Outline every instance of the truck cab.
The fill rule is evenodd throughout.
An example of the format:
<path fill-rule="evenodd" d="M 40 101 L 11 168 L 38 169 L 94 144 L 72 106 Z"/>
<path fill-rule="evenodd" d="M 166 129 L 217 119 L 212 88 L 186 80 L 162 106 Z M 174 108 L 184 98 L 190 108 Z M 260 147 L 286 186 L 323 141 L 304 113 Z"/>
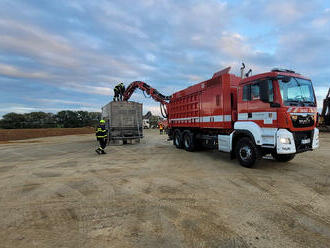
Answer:
<path fill-rule="evenodd" d="M 319 132 L 316 127 L 317 117 L 317 111 L 316 98 L 311 80 L 293 71 L 275 69 L 270 72 L 260 74 L 242 79 L 238 86 L 237 109 L 237 120 L 234 124 L 234 132 L 232 138 L 233 151 L 243 165 L 248 167 L 252 165 L 257 157 L 266 154 L 271 153 L 276 160 L 283 161 L 288 161 L 294 158 L 296 153 L 308 151 L 318 148 L 319 144 Z M 241 137 L 245 137 L 245 142 L 241 142 Z"/>

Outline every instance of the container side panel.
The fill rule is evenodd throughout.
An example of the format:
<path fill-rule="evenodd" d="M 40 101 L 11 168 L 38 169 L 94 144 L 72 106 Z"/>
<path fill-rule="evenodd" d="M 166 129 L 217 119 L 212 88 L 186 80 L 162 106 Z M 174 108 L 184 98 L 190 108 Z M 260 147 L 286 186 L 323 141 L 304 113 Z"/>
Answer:
<path fill-rule="evenodd" d="M 110 138 L 114 138 L 127 137 L 125 138 L 134 137 L 143 137 L 142 122 L 142 104 L 134 102 L 111 102 L 102 108 L 102 115 L 110 124 Z"/>
<path fill-rule="evenodd" d="M 224 129 L 232 129 L 232 107 L 234 103 L 234 97 L 231 90 L 231 74 L 223 74 L 222 76 L 216 77 L 193 86 L 174 94 L 168 106 L 169 118 L 169 123 L 170 127 L 186 127 L 201 128 Z"/>

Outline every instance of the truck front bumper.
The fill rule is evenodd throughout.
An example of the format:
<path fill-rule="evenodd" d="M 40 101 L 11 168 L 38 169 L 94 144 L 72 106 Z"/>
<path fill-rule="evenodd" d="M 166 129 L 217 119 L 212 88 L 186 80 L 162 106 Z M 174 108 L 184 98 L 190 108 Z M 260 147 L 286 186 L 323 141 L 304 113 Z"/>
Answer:
<path fill-rule="evenodd" d="M 319 148 L 319 129 L 317 128 L 314 129 L 313 139 L 312 148 L 313 150 Z"/>
<path fill-rule="evenodd" d="M 286 129 L 279 129 L 276 134 L 276 146 L 277 154 L 289 154 L 296 153 L 296 149 L 295 142 L 292 132 L 291 132 Z"/>
<path fill-rule="evenodd" d="M 291 132 L 285 129 L 280 129 L 277 131 L 276 138 L 276 149 L 278 154 L 288 154 L 299 153 L 316 149 L 319 147 L 319 131 L 316 127 L 314 130 L 306 131 Z"/>

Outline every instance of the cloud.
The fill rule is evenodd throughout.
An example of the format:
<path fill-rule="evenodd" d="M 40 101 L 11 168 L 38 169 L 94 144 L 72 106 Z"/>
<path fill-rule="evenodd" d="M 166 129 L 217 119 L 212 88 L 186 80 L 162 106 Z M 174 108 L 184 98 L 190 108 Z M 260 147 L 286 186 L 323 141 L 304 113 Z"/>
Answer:
<path fill-rule="evenodd" d="M 74 57 L 74 50 L 66 39 L 58 35 L 51 34 L 45 31 L 40 28 L 30 24 L 24 23 L 14 20 L 0 19 L 0 44 L 1 48 L 27 56 L 33 56 L 45 64 L 56 66 L 75 66 L 79 64 L 79 60 Z"/>
<path fill-rule="evenodd" d="M 188 81 L 197 82 L 199 82 L 203 80 L 203 78 L 201 76 L 197 75 L 189 74 L 191 75 L 186 75 Z"/>
<path fill-rule="evenodd" d="M 62 99 L 41 98 L 33 99 L 29 98 L 25 98 L 31 101 L 37 102 L 48 105 L 49 104 L 57 104 L 70 105 L 74 105 L 78 107 L 100 107 L 100 105 L 98 104 L 86 102 L 79 101 L 75 101 Z"/>
<path fill-rule="evenodd" d="M 304 23 L 309 20 L 311 13 L 315 14 L 318 10 L 322 2 L 319 0 L 302 1 L 296 0 L 267 0 L 269 1 L 261 0 L 243 0 L 237 7 L 237 14 L 238 12 L 249 20 L 253 22 L 254 25 L 257 26 L 263 23 L 271 24 L 281 28 L 285 28 L 289 25 L 295 25 L 300 22 Z"/>
<path fill-rule="evenodd" d="M 113 96 L 113 87 L 91 86 L 93 85 L 91 85 L 81 84 L 73 82 L 69 83 L 67 83 L 66 86 L 63 86 L 62 89 L 65 89 L 72 90 L 84 93 L 92 94 L 110 96 L 108 97 Z"/>
<path fill-rule="evenodd" d="M 205 1 L 199 0 L 165 1 L 145 0 L 137 1 L 133 4 L 130 0 L 112 1 L 63 0 L 44 3 L 17 0 L 17 1 L 0 1 L 0 72 L 2 82 L 15 79 L 16 85 L 24 85 L 26 90 L 35 91 L 39 89 L 55 94 L 53 102 L 39 102 L 40 106 L 55 107 L 59 104 L 69 104 L 70 94 L 76 97 L 71 104 L 87 102 L 95 102 L 95 97 L 103 105 L 112 98 L 114 85 L 118 82 L 128 83 L 137 80 L 144 80 L 166 95 L 212 77 L 213 73 L 227 66 L 232 66 L 232 72 L 239 74 L 240 65 L 243 60 L 248 68 L 252 68 L 254 74 L 268 70 L 274 67 L 284 67 L 291 68 L 312 78 L 315 87 L 329 87 L 330 67 L 328 60 L 330 48 L 329 7 L 319 0 L 304 1 L 292 0 L 257 0 L 227 1 L 215 0 Z M 18 90 L 6 85 L 6 93 L 0 92 L 0 103 L 10 96 L 20 103 Z M 131 99 L 145 103 L 145 107 L 158 109 L 158 103 L 145 99 L 141 93 L 135 93 Z M 31 101 L 23 106 L 32 108 L 36 102 Z M 21 15 L 16 15 L 19 8 Z M 66 96 L 60 96 L 65 92 Z"/>
<path fill-rule="evenodd" d="M 147 53 L 146 56 L 146 60 L 152 62 L 154 62 L 156 58 L 156 56 L 151 53 Z"/>
<path fill-rule="evenodd" d="M 13 112 L 21 114 L 26 113 L 43 111 L 41 112 L 51 112 L 56 113 L 63 110 L 82 111 L 97 112 L 101 112 L 101 108 L 85 107 L 69 107 L 65 108 L 51 107 L 40 106 L 36 107 L 31 107 L 26 105 L 18 104 L 10 104 L 0 107 L 0 118 L 7 113 Z"/>
<path fill-rule="evenodd" d="M 145 114 L 150 111 L 153 115 L 161 116 L 160 107 L 158 106 L 152 106 L 144 105 L 143 108 L 143 114 Z"/>
<path fill-rule="evenodd" d="M 321 87 L 317 86 L 315 87 L 314 87 L 317 103 L 318 111 L 321 112 L 322 110 L 323 105 L 323 101 L 325 98 L 328 92 L 329 88 L 329 87 Z M 330 86 L 330 82 L 329 85 Z"/>
<path fill-rule="evenodd" d="M 218 42 L 218 46 L 221 51 L 225 54 L 231 57 L 236 58 L 242 58 L 246 57 L 250 52 L 251 54 L 251 49 L 246 42 L 246 39 L 241 35 L 237 33 L 222 32 L 222 37 L 221 37 Z"/>
<path fill-rule="evenodd" d="M 326 26 L 330 24 L 330 8 L 327 8 L 317 17 L 312 21 L 312 25 L 315 26 L 313 27 L 319 29 L 326 28 Z"/>
<path fill-rule="evenodd" d="M 69 77 L 67 74 L 71 73 L 70 77 L 76 77 L 77 81 L 83 76 L 96 77 L 90 74 L 94 71 L 106 73 L 106 74 L 116 76 L 120 75 L 125 77 L 134 77 L 139 75 L 138 71 L 139 67 L 149 70 L 149 68 L 143 64 L 130 64 L 126 63 L 125 58 L 117 58 L 109 53 L 104 53 L 104 51 L 94 51 L 103 42 L 86 34 L 74 32 L 70 37 L 63 37 L 62 35 L 49 33 L 41 28 L 31 24 L 22 23 L 16 20 L 0 19 L 0 47 L 8 52 L 22 56 L 28 57 L 33 63 L 45 67 L 49 71 L 56 72 L 60 71 L 65 79 Z M 67 81 L 62 79 L 61 84 Z"/>
<path fill-rule="evenodd" d="M 42 72 L 29 72 L 23 71 L 20 69 L 14 66 L 0 63 L 0 75 L 4 76 L 13 77 L 23 78 L 42 79 L 50 79 L 51 77 L 48 73 Z"/>
<path fill-rule="evenodd" d="M 22 105 L 15 104 L 13 105 L 6 106 L 4 107 L 0 107 L 0 114 L 2 113 L 6 113 L 13 112 L 22 114 L 23 113 L 38 111 L 38 109 L 36 108 L 26 106 Z"/>
<path fill-rule="evenodd" d="M 308 10 L 306 4 L 302 4 L 301 1 L 296 1 L 280 0 L 278 1 L 269 1 L 269 2 L 266 6 L 265 12 L 267 16 L 272 16 L 278 22 L 282 24 L 285 24 L 292 23 L 299 20 L 303 17 L 305 12 Z"/>

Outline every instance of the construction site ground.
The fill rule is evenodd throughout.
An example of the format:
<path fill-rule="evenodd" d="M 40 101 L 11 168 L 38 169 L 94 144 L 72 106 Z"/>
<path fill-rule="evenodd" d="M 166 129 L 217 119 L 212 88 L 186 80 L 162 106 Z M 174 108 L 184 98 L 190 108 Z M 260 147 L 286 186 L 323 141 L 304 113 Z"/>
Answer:
<path fill-rule="evenodd" d="M 82 128 L 50 128 L 28 129 L 0 129 L 0 143 L 6 143 L 9 141 L 15 140 L 19 140 L 35 138 L 43 137 L 58 136 L 68 135 L 79 134 L 84 134 L 93 133 L 95 132 L 95 128 L 91 127 L 84 127 Z"/>
<path fill-rule="evenodd" d="M 298 154 L 294 160 L 288 163 L 279 163 L 272 160 L 263 160 L 253 169 L 242 168 L 235 159 L 231 161 L 228 154 L 207 150 L 192 153 L 176 149 L 165 135 L 161 136 L 158 130 L 146 130 L 145 135 L 140 144 L 108 147 L 106 156 L 95 154 L 96 142 L 93 134 L 62 136 L 24 140 L 0 145 L 0 247 L 75 247 L 116 247 L 120 248 L 131 247 L 143 248 L 208 247 L 329 247 L 330 240 L 330 133 L 321 133 L 321 147 L 317 151 Z"/>

